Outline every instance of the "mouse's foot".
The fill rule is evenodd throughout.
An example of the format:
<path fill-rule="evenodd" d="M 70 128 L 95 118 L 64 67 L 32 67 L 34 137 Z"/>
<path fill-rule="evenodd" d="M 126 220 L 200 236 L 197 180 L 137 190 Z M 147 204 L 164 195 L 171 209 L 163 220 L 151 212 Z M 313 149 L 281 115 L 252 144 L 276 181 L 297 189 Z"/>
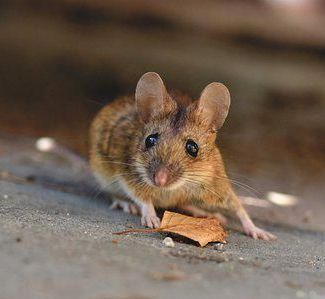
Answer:
<path fill-rule="evenodd" d="M 216 213 L 209 212 L 199 208 L 192 205 L 188 205 L 184 206 L 181 206 L 180 209 L 186 212 L 191 216 L 199 218 L 214 218 L 218 220 L 222 225 L 226 225 L 227 223 L 227 219 L 222 214 L 215 212 Z"/>
<path fill-rule="evenodd" d="M 150 228 L 159 228 L 160 226 L 160 220 L 156 214 L 154 207 L 152 204 L 142 204 L 141 209 L 141 224 Z"/>
<path fill-rule="evenodd" d="M 255 239 L 259 239 L 268 241 L 275 240 L 278 238 L 274 235 L 254 225 L 255 224 L 251 225 L 249 224 L 250 225 L 243 226 L 244 232 L 249 236 L 250 236 Z"/>
<path fill-rule="evenodd" d="M 136 204 L 121 200 L 115 199 L 112 203 L 110 207 L 111 210 L 117 209 L 121 209 L 125 212 L 129 214 L 138 215 L 140 215 L 140 210 L 138 206 Z"/>
<path fill-rule="evenodd" d="M 243 207 L 241 207 L 237 212 L 237 216 L 238 216 L 242 224 L 244 232 L 249 236 L 250 236 L 255 239 L 259 239 L 268 241 L 275 240 L 278 238 L 274 235 L 264 230 L 257 227 L 253 222 Z"/>

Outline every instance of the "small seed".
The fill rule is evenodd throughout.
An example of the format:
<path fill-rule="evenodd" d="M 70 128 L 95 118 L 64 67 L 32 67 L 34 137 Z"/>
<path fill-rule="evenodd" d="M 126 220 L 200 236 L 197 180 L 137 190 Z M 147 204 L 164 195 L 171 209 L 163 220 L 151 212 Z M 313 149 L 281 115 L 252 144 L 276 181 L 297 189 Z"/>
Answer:
<path fill-rule="evenodd" d="M 224 250 L 223 246 L 224 248 L 224 244 L 222 243 L 218 243 L 214 245 L 214 249 L 219 251 L 223 251 Z"/>

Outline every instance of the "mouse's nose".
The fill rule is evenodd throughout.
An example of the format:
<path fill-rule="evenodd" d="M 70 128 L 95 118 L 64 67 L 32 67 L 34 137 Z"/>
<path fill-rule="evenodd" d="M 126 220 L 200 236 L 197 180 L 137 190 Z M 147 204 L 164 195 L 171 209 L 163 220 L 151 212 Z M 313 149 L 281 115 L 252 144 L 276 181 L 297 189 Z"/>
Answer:
<path fill-rule="evenodd" d="M 167 185 L 170 177 L 170 171 L 164 166 L 160 166 L 156 171 L 154 175 L 154 182 L 156 186 L 162 187 Z"/>

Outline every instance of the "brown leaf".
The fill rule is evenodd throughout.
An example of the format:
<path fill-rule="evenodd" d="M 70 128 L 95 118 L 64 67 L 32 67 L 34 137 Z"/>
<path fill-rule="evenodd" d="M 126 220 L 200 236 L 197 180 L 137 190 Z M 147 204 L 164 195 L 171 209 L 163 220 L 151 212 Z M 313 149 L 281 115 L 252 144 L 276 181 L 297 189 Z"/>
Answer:
<path fill-rule="evenodd" d="M 155 229 L 134 229 L 120 232 L 112 233 L 115 235 L 125 234 L 135 232 L 157 232 L 162 231 L 175 233 L 186 237 L 198 242 L 202 248 L 210 242 L 220 242 L 224 243 L 227 235 L 225 231 L 218 220 L 213 218 L 197 218 L 184 215 L 168 211 L 166 211 L 163 216 L 162 222 L 160 227 Z"/>
<path fill-rule="evenodd" d="M 170 232 L 178 234 L 186 237 L 198 242 L 202 248 L 210 242 L 225 242 L 226 236 L 226 232 L 220 224 L 218 220 L 213 218 L 197 218 L 184 215 L 172 212 L 166 211 L 163 216 L 160 228 L 161 231 Z"/>

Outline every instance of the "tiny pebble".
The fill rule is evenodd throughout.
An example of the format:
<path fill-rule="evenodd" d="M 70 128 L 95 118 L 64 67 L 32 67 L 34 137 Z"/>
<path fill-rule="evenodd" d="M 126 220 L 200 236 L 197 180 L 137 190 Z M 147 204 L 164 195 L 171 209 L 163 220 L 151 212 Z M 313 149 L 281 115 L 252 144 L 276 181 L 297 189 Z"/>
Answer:
<path fill-rule="evenodd" d="M 219 251 L 223 251 L 224 244 L 222 243 L 218 243 L 214 245 L 214 249 Z"/>
<path fill-rule="evenodd" d="M 4 199 L 8 199 L 10 197 L 6 194 L 4 194 L 3 197 Z"/>
<path fill-rule="evenodd" d="M 243 257 L 239 257 L 239 260 L 244 260 L 244 258 Z"/>
<path fill-rule="evenodd" d="M 163 240 L 163 244 L 167 247 L 174 248 L 175 246 L 175 244 L 172 238 L 168 237 L 167 237 Z"/>

